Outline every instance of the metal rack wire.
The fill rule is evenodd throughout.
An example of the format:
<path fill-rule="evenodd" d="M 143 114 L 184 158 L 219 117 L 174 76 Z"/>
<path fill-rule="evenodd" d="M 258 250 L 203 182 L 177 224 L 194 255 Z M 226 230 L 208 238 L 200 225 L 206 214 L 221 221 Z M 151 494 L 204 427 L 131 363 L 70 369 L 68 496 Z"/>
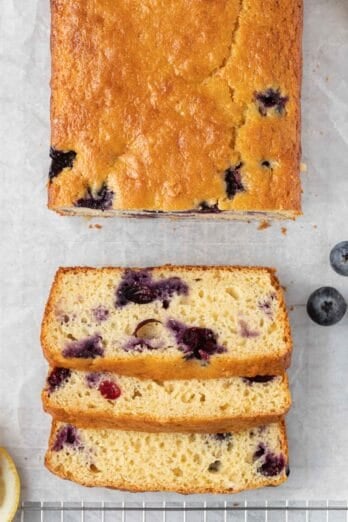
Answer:
<path fill-rule="evenodd" d="M 78 503 L 58 502 L 24 502 L 16 515 L 15 522 L 147 522 L 151 521 L 166 522 L 283 522 L 348 522 L 348 501 L 286 501 L 280 502 L 272 502 L 255 503 L 249 502 L 237 503 L 232 501 L 218 502 L 185 502 L 181 503 L 167 502 L 160 503 L 138 502 L 106 503 L 102 502 L 94 503 L 82 502 Z"/>

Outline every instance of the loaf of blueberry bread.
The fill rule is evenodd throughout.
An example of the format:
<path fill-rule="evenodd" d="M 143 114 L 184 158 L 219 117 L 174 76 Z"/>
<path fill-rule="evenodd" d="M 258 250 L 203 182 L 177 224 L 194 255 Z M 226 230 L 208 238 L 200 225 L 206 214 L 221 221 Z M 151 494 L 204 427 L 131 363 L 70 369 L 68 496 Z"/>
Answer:
<path fill-rule="evenodd" d="M 171 431 L 215 433 L 231 429 L 235 430 L 278 421 L 287 413 L 291 403 L 287 375 L 276 376 L 236 377 L 199 380 L 195 379 L 185 380 L 152 381 L 108 373 L 86 372 L 61 368 L 55 368 L 50 370 L 42 397 L 44 409 L 56 419 L 82 427 L 115 428 L 129 430 L 152 431 Z"/>
<path fill-rule="evenodd" d="M 52 366 L 97 371 L 114 371 L 120 374 L 160 380 L 198 378 L 217 378 L 234 376 L 279 375 L 289 365 L 291 353 L 291 335 L 282 291 L 272 269 L 245 267 L 182 267 L 168 266 L 148 269 L 96 268 L 62 268 L 57 271 L 44 316 L 41 337 L 44 354 Z"/>
<path fill-rule="evenodd" d="M 130 0 L 115 2 L 104 0 L 51 0 L 52 21 L 51 42 L 52 55 L 51 152 L 52 163 L 49 173 L 49 207 L 62 214 L 159 216 L 164 215 L 198 215 L 207 217 L 252 218 L 294 218 L 301 212 L 299 179 L 302 0 L 239 0 L 209 1 L 205 0 L 162 2 Z"/>
<path fill-rule="evenodd" d="M 279 485 L 286 480 L 288 473 L 288 452 L 285 427 L 283 423 L 275 423 L 237 432 L 227 432 L 215 434 L 163 433 L 150 433 L 109 429 L 77 428 L 72 425 L 54 421 L 45 462 L 48 469 L 62 478 L 68 479 L 86 486 L 105 487 L 133 491 L 173 491 L 186 494 L 197 493 L 233 493 L 253 488 Z"/>

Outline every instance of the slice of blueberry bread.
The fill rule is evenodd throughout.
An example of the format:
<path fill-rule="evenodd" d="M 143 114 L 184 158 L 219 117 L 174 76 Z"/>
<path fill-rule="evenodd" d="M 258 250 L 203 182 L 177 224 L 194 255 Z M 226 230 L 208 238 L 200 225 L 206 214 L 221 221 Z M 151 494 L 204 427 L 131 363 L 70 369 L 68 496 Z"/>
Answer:
<path fill-rule="evenodd" d="M 286 375 L 278 376 L 234 377 L 218 379 L 153 381 L 110 373 L 86 372 L 61 368 L 55 368 L 50 370 L 42 397 L 45 411 L 53 415 L 56 419 L 84 427 L 110 427 L 129 430 L 154 431 L 171 431 L 215 433 L 229 429 L 239 429 L 278 421 L 288 411 L 291 401 L 288 383 Z"/>
<path fill-rule="evenodd" d="M 87 486 L 105 487 L 133 491 L 173 491 L 187 494 L 196 493 L 233 493 L 249 489 L 279 485 L 286 480 L 288 473 L 288 452 L 285 427 L 283 423 L 275 423 L 237 432 L 230 431 L 216 434 L 152 433 L 93 428 L 83 429 L 67 424 L 54 421 L 45 462 L 48 469 L 60 477 Z"/>
<path fill-rule="evenodd" d="M 272 269 L 245 267 L 192 267 L 165 266 L 151 269 L 93 268 L 62 268 L 58 270 L 46 308 L 42 326 L 42 343 L 45 355 L 52 366 L 109 371 L 159 380 L 194 378 L 217 378 L 234 375 L 241 376 L 270 375 L 282 374 L 290 362 L 291 350 L 291 335 L 282 291 Z"/>

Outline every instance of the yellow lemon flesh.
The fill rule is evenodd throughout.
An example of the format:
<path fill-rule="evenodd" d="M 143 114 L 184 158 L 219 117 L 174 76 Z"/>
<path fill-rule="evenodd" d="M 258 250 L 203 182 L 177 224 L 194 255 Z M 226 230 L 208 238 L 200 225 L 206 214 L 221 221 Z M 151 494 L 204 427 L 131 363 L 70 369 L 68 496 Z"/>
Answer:
<path fill-rule="evenodd" d="M 15 516 L 18 507 L 20 496 L 20 481 L 18 473 L 13 460 L 5 449 L 0 447 L 0 522 L 11 522 Z"/>

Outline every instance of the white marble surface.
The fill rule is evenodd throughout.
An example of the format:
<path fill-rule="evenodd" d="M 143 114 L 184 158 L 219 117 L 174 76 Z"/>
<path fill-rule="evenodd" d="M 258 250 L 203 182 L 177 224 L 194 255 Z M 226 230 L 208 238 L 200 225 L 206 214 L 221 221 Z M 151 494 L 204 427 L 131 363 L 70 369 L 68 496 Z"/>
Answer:
<path fill-rule="evenodd" d="M 348 0 L 305 0 L 303 111 L 303 159 L 309 170 L 303 175 L 304 197 L 304 216 L 294 223 L 286 224 L 287 234 L 283 235 L 279 224 L 260 232 L 256 224 L 149 221 L 104 221 L 100 230 L 91 229 L 85 220 L 59 217 L 45 208 L 49 139 L 48 109 L 49 101 L 49 15 L 48 0 L 0 0 L 0 144 L 1 183 L 0 230 L 1 237 L 0 396 L 0 444 L 8 447 L 16 459 L 22 478 L 24 500 L 116 501 L 127 499 L 141 501 L 182 500 L 178 495 L 149 494 L 137 496 L 104 490 L 88 490 L 56 478 L 43 469 L 43 459 L 49 428 L 49 418 L 41 411 L 40 394 L 46 369 L 39 342 L 40 319 L 54 272 L 59 265 L 96 265 L 111 264 L 152 265 L 166 262 L 187 263 L 261 264 L 276 266 L 287 291 L 288 305 L 294 307 L 291 316 L 295 345 L 291 377 L 294 405 L 288 421 L 291 455 L 291 473 L 288 483 L 282 487 L 235 496 L 233 500 L 325 499 L 345 499 L 348 488 L 348 316 L 337 326 L 325 329 L 312 324 L 306 315 L 305 303 L 309 294 L 318 286 L 330 284 L 336 287 L 348 298 L 348 280 L 334 273 L 327 262 L 330 249 L 337 241 L 348 239 Z"/>

